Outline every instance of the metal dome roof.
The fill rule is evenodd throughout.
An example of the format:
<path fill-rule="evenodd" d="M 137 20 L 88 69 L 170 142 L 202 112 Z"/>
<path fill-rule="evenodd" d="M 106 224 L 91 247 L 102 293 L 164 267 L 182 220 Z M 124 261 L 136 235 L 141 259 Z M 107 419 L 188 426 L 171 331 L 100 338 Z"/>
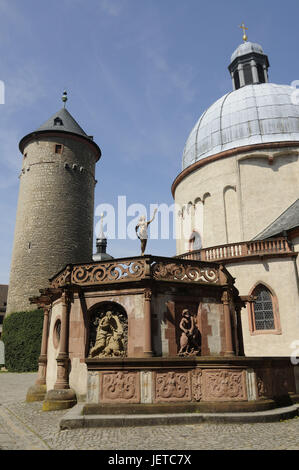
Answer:
<path fill-rule="evenodd" d="M 264 54 L 262 47 L 262 46 L 256 43 L 249 42 L 247 41 L 238 46 L 238 47 L 234 52 L 231 57 L 231 62 L 233 62 L 236 58 L 253 52 L 261 54 Z"/>
<path fill-rule="evenodd" d="M 292 95 L 295 89 L 289 85 L 263 84 L 248 85 L 227 94 L 218 100 L 203 113 L 188 137 L 183 154 L 183 169 L 200 160 L 217 153 L 247 145 L 286 141 L 299 141 L 299 105 L 292 102 Z"/>

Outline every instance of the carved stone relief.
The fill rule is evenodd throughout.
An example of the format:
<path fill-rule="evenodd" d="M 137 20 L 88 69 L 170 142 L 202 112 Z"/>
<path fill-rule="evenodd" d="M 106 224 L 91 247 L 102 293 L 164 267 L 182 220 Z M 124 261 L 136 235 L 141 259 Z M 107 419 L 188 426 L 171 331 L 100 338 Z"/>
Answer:
<path fill-rule="evenodd" d="M 188 372 L 180 372 L 170 371 L 165 373 L 156 373 L 155 388 L 155 401 L 158 402 L 185 401 L 191 401 L 191 389 L 190 376 Z"/>
<path fill-rule="evenodd" d="M 101 402 L 140 403 L 140 398 L 139 375 L 137 372 L 117 372 L 115 373 L 102 373 L 101 388 Z"/>
<path fill-rule="evenodd" d="M 121 310 L 113 309 L 113 311 L 110 306 L 105 308 L 97 314 L 92 317 L 90 325 L 90 333 L 89 358 L 110 357 L 122 357 L 127 355 L 127 342 L 128 334 L 127 315 Z"/>
<path fill-rule="evenodd" d="M 247 399 L 246 386 L 246 380 L 244 371 L 215 370 L 206 370 L 204 373 L 204 401 L 224 401 L 245 400 Z"/>
<path fill-rule="evenodd" d="M 196 401 L 200 401 L 202 398 L 202 370 L 199 369 L 192 372 L 191 380 L 192 388 L 192 399 Z"/>
<path fill-rule="evenodd" d="M 178 355 L 185 356 L 200 355 L 201 347 L 201 340 L 200 333 L 197 326 L 195 316 L 191 314 L 188 309 L 183 309 L 181 316 L 181 320 L 179 324 L 180 333 L 179 344 L 179 348 Z"/>

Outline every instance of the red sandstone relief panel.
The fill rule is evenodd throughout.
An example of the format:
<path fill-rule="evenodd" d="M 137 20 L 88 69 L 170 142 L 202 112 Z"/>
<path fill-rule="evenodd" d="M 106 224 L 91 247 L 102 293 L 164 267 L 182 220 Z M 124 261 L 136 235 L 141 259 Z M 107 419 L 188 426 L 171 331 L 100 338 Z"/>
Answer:
<path fill-rule="evenodd" d="M 245 371 L 218 370 L 203 370 L 203 401 L 236 401 L 247 400 L 246 383 Z"/>
<path fill-rule="evenodd" d="M 192 398 L 194 401 L 198 401 L 202 400 L 202 370 L 198 369 L 193 371 L 192 372 L 191 378 L 192 392 Z"/>
<path fill-rule="evenodd" d="M 190 373 L 186 372 L 168 371 L 170 372 L 155 373 L 154 386 L 154 402 L 170 402 L 191 401 L 191 388 Z"/>
<path fill-rule="evenodd" d="M 100 402 L 107 403 L 140 403 L 140 387 L 139 372 L 101 372 L 100 387 Z"/>

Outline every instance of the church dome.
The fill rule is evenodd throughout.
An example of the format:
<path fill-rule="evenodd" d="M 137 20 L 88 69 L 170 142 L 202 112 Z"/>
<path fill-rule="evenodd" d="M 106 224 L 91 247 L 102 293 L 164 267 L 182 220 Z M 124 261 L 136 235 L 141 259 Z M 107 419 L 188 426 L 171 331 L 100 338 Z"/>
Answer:
<path fill-rule="evenodd" d="M 299 141 L 299 105 L 293 100 L 295 88 L 287 85 L 278 85 L 270 83 L 260 83 L 244 86 L 223 96 L 204 112 L 189 135 L 183 153 L 183 169 L 200 160 L 217 153 L 244 146 L 265 143 L 288 141 Z M 238 49 L 251 43 L 241 44 Z"/>
<path fill-rule="evenodd" d="M 231 57 L 231 62 L 233 62 L 236 58 L 253 52 L 256 53 L 260 54 L 264 54 L 262 47 L 262 46 L 256 43 L 249 42 L 245 42 L 238 46 L 238 47 L 234 52 Z"/>

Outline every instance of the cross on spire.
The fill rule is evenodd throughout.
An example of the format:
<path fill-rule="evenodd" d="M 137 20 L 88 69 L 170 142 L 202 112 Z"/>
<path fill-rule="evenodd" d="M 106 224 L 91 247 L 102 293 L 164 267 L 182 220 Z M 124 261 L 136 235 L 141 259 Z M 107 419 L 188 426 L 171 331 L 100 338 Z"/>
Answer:
<path fill-rule="evenodd" d="M 247 30 L 249 29 L 245 26 L 244 22 L 239 26 L 242 30 L 243 28 L 243 40 L 245 43 L 248 39 L 247 35 L 246 34 L 246 30 Z"/>

